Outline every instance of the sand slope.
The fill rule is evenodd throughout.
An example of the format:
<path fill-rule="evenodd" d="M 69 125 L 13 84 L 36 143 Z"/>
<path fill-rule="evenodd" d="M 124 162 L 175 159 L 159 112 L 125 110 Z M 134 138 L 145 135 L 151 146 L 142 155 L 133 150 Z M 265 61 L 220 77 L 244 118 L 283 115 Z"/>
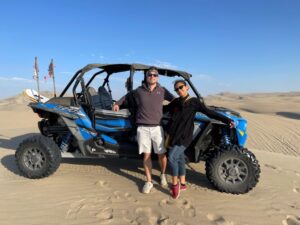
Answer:
<path fill-rule="evenodd" d="M 23 103 L 1 108 L 0 115 L 0 155 L 1 159 L 0 170 L 0 224 L 10 225 L 73 224 L 178 224 L 247 225 L 300 224 L 300 154 L 299 145 L 300 132 L 299 119 L 276 114 L 277 111 L 287 112 L 286 107 L 274 110 L 259 108 L 251 112 L 247 110 L 241 110 L 235 99 L 239 99 L 235 94 L 231 97 L 225 96 L 209 98 L 207 102 L 237 109 L 249 122 L 248 140 L 247 147 L 253 150 L 261 164 L 262 174 L 258 186 L 248 194 L 236 196 L 218 192 L 212 188 L 205 176 L 204 163 L 190 165 L 194 170 L 188 168 L 187 178 L 188 182 L 188 190 L 182 194 L 178 200 L 172 200 L 169 196 L 168 189 L 160 187 L 156 182 L 155 188 L 149 195 L 145 195 L 140 192 L 144 181 L 142 162 L 138 160 L 112 159 L 65 159 L 56 173 L 48 178 L 36 180 L 32 180 L 21 177 L 15 163 L 14 154 L 16 148 L 20 141 L 28 136 L 38 132 L 36 125 L 39 118 Z M 158 165 L 154 163 L 154 180 L 158 182 Z M 288 110 L 292 113 L 299 113 L 297 106 Z M 247 106 L 246 97 L 238 103 Z M 293 102 L 299 96 L 289 96 Z M 269 96 L 278 100 L 277 94 Z M 250 95 L 251 101 L 255 101 L 255 96 Z"/>
<path fill-rule="evenodd" d="M 292 155 L 296 156 L 300 156 L 300 92 L 292 92 L 291 93 L 257 94 L 240 95 L 229 93 L 224 93 L 214 96 L 209 96 L 207 99 L 207 104 L 221 106 L 230 108 L 240 112 L 242 116 L 248 120 L 248 136 L 247 147 L 268 151 Z"/>

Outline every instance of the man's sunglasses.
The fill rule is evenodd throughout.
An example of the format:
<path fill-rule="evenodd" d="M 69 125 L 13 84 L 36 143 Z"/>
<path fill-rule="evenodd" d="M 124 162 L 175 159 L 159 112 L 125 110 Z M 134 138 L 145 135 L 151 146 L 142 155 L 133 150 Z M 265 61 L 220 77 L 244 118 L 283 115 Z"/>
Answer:
<path fill-rule="evenodd" d="M 182 90 L 185 85 L 183 85 L 179 86 L 180 87 L 173 89 L 177 92 L 179 92 L 177 91 Z"/>
<path fill-rule="evenodd" d="M 152 77 L 158 77 L 158 74 L 147 74 L 148 77 L 154 76 Z"/>

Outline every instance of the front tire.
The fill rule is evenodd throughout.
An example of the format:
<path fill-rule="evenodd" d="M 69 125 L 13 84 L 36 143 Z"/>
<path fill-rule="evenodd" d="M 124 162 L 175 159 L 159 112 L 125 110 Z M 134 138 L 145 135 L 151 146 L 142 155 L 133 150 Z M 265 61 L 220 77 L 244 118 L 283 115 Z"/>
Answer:
<path fill-rule="evenodd" d="M 208 179 L 213 185 L 217 189 L 222 192 L 230 193 L 235 194 L 242 194 L 248 192 L 255 187 L 259 180 L 260 172 L 260 166 L 258 162 L 253 153 L 245 148 L 241 148 L 238 146 L 235 145 L 231 146 L 227 146 L 223 148 L 219 148 L 210 156 L 206 162 L 206 175 Z"/>
<path fill-rule="evenodd" d="M 60 150 L 56 144 L 53 140 L 47 137 L 41 135 L 37 135 L 24 140 L 17 149 L 15 154 L 16 160 L 17 165 L 22 175 L 29 178 L 34 179 L 46 177 L 54 173 L 58 168 L 60 164 L 61 160 L 61 154 Z"/>

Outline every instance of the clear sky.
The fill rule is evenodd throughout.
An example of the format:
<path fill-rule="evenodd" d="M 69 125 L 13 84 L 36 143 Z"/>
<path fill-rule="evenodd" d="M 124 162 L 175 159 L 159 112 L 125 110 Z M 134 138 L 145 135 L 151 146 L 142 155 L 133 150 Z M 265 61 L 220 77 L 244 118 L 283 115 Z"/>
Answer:
<path fill-rule="evenodd" d="M 94 0 L 60 0 L 42 1 L 30 0 L 22 1 L 11 0 L 0 2 L 0 99 L 20 93 L 26 88 L 36 88 L 32 78 L 33 72 L 34 56 L 38 57 L 41 77 L 46 75 L 51 58 L 54 58 L 57 87 L 60 91 L 75 72 L 88 63 L 131 63 L 136 62 L 169 67 L 187 71 L 193 74 L 193 80 L 200 92 L 204 95 L 226 91 L 242 93 L 255 92 L 273 92 L 300 91 L 300 0 L 222 0 L 168 1 Z M 52 90 L 51 82 L 41 79 L 41 89 L 46 90 Z"/>

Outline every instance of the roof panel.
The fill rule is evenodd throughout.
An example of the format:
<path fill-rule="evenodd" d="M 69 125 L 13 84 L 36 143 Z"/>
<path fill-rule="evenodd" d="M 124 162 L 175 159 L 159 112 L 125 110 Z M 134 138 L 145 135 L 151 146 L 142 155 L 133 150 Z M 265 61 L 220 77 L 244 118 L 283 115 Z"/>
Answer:
<path fill-rule="evenodd" d="M 106 72 L 111 74 L 112 73 L 122 72 L 129 71 L 132 69 L 136 71 L 147 71 L 152 66 L 141 64 L 89 64 L 82 69 L 82 73 L 85 73 L 92 69 L 97 68 L 105 70 Z M 157 67 L 155 66 L 157 68 L 160 75 L 169 76 L 181 76 L 186 79 L 189 79 L 192 75 L 188 73 L 183 71 L 170 69 L 166 68 Z"/>

